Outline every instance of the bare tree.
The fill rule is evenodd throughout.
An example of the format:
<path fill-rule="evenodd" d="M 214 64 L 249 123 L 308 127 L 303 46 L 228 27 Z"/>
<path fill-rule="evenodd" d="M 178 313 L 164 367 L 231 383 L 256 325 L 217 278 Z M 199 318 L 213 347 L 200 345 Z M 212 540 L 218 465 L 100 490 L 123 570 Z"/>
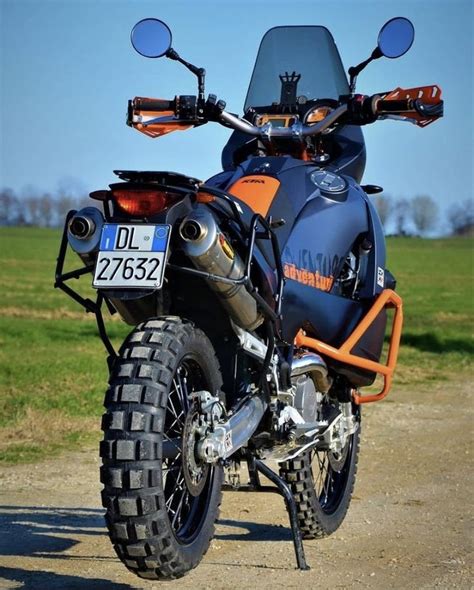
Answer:
<path fill-rule="evenodd" d="M 35 226 L 40 226 L 40 218 L 39 201 L 38 197 L 34 196 L 30 196 L 23 199 L 24 206 L 27 214 L 26 217 L 28 224 Z"/>
<path fill-rule="evenodd" d="M 410 211 L 410 204 L 407 198 L 400 198 L 395 201 L 393 209 L 395 220 L 396 235 L 406 235 L 406 224 L 409 217 Z"/>
<path fill-rule="evenodd" d="M 452 206 L 448 212 L 448 220 L 451 226 L 453 234 L 460 235 L 467 233 L 472 230 L 474 223 L 474 204 L 472 199 L 467 199 Z"/>
<path fill-rule="evenodd" d="M 64 176 L 58 182 L 57 187 L 56 210 L 56 220 L 55 222 L 57 226 L 63 226 L 67 212 L 72 209 L 78 210 L 86 206 L 90 206 L 91 204 L 86 187 L 82 181 L 72 176 Z"/>
<path fill-rule="evenodd" d="M 56 200 L 55 205 L 56 211 L 55 226 L 61 227 L 64 225 L 65 219 L 68 212 L 75 207 L 74 199 L 72 197 L 65 195 L 60 195 Z"/>
<path fill-rule="evenodd" d="M 422 234 L 433 229 L 437 223 L 438 213 L 438 206 L 434 200 L 428 195 L 420 195 L 415 197 L 414 197 L 411 203 L 411 208 L 413 221 L 418 232 Z"/>
<path fill-rule="evenodd" d="M 53 212 L 54 202 L 52 198 L 49 194 L 43 194 L 38 200 L 38 209 L 40 221 L 40 224 L 47 227 L 51 226 L 53 217 Z"/>
<path fill-rule="evenodd" d="M 375 197 L 373 202 L 376 208 L 381 221 L 384 226 L 385 227 L 393 211 L 393 207 L 392 198 L 388 195 L 382 194 Z"/>
<path fill-rule="evenodd" d="M 17 225 L 20 214 L 20 211 L 18 199 L 12 189 L 8 188 L 5 188 L 0 191 L 0 225 Z"/>

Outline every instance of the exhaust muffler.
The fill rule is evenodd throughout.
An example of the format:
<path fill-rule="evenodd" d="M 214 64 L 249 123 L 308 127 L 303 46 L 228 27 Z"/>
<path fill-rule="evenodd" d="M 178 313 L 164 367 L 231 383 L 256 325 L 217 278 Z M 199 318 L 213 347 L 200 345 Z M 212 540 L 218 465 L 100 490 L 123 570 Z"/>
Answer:
<path fill-rule="evenodd" d="M 232 279 L 241 278 L 245 272 L 244 263 L 220 230 L 211 212 L 202 207 L 198 207 L 182 221 L 179 230 L 180 235 L 184 242 L 183 250 L 197 269 L 212 274 Z M 255 330 L 263 321 L 263 317 L 258 311 L 256 302 L 247 291 L 244 285 L 238 285 L 208 280 L 208 285 L 216 292 L 225 308 L 235 323 L 246 330 Z"/>
<path fill-rule="evenodd" d="M 85 265 L 89 265 L 95 263 L 95 254 L 99 248 L 104 218 L 102 212 L 98 209 L 94 207 L 86 207 L 75 213 L 68 223 L 67 232 L 68 240 L 71 247 L 81 258 Z"/>

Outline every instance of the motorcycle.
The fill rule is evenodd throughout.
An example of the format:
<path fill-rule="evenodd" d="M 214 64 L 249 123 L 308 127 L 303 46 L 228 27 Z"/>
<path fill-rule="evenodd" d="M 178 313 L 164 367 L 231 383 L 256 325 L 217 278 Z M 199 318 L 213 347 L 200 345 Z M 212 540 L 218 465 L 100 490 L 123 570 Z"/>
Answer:
<path fill-rule="evenodd" d="M 108 352 L 109 381 L 102 424 L 104 436 L 100 446 L 102 495 L 109 535 L 119 557 L 130 571 L 145 579 L 177 579 L 199 564 L 213 537 L 222 491 L 277 491 L 283 495 L 289 515 L 298 567 L 308 570 L 302 541 L 332 534 L 344 520 L 354 487 L 359 449 L 362 404 L 383 399 L 389 392 L 396 363 L 402 326 L 402 302 L 386 264 L 383 228 L 369 196 L 381 192 L 381 187 L 361 183 L 366 157 L 362 126 L 389 117 L 425 126 L 444 114 L 439 86 L 392 90 L 369 97 L 355 93 L 356 78 L 370 62 L 381 57 L 398 58 L 411 48 L 415 32 L 411 21 L 399 17 L 386 22 L 379 33 L 377 46 L 368 59 L 349 69 L 349 84 L 331 33 L 323 26 L 283 26 L 270 29 L 261 41 L 242 116 L 227 112 L 225 102 L 205 93 L 205 70 L 186 61 L 172 48 L 172 33 L 164 22 L 151 18 L 137 22 L 130 35 L 134 49 L 147 58 L 166 57 L 182 64 L 197 77 L 198 95 L 179 95 L 171 100 L 137 97 L 128 102 L 127 125 L 153 138 L 213 122 L 233 130 L 222 154 L 222 171 L 205 182 L 176 172 L 116 170 L 119 181 L 89 195 L 103 205 L 68 213 L 58 256 L 55 285 L 96 316 L 99 333 Z M 108 335 L 103 315 L 104 306 L 134 328 L 116 352 Z M 92 272 L 96 301 L 81 296 L 68 282 Z M 68 246 L 81 257 L 83 267 L 63 272 Z M 379 393 L 362 394 L 360 389 L 372 385 L 378 373 L 384 378 Z M 381 359 L 389 314 L 392 310 L 386 359 Z"/>

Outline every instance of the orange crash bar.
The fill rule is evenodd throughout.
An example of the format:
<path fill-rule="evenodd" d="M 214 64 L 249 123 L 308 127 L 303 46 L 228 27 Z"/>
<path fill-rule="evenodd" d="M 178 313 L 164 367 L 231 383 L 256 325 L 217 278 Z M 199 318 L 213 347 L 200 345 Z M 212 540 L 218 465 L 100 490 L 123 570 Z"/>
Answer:
<path fill-rule="evenodd" d="M 352 365 L 370 371 L 382 374 L 384 378 L 384 388 L 377 394 L 361 395 L 354 390 L 352 399 L 358 404 L 372 402 L 383 399 L 388 393 L 390 389 L 393 375 L 396 366 L 400 342 L 403 321 L 402 300 L 393 290 L 385 289 L 379 296 L 371 308 L 340 348 L 335 348 L 316 339 L 307 336 L 301 329 L 295 339 L 295 345 L 307 347 L 342 363 Z M 395 312 L 393 320 L 387 361 L 386 365 L 352 354 L 351 351 L 384 308 L 394 308 Z"/>

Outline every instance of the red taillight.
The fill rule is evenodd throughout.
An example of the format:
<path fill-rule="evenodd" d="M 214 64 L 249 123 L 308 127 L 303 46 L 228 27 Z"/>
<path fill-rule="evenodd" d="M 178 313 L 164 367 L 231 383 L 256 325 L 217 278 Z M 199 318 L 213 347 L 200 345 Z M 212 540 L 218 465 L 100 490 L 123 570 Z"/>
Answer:
<path fill-rule="evenodd" d="M 131 216 L 141 216 L 146 217 L 160 212 L 174 203 L 180 196 L 163 191 L 144 189 L 136 189 L 132 190 L 113 190 L 114 201 L 121 210 Z"/>

